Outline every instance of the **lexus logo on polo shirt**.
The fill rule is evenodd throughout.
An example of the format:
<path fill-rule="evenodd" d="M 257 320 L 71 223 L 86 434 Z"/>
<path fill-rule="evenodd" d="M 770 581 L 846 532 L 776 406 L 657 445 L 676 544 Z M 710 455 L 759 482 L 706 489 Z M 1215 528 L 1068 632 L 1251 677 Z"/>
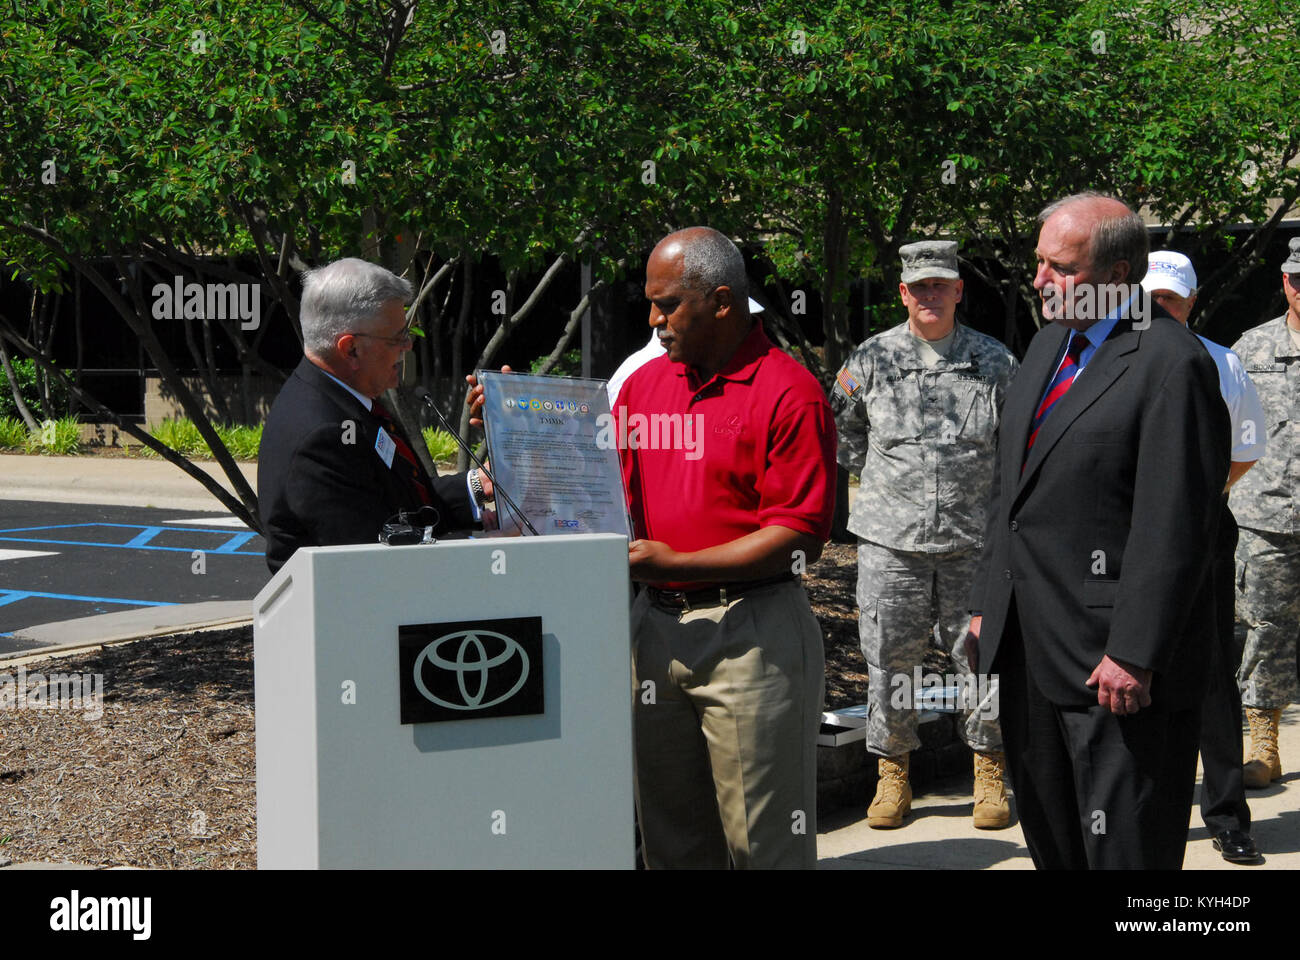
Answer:
<path fill-rule="evenodd" d="M 407 724 L 537 714 L 544 713 L 542 654 L 542 625 L 540 616 L 519 618 L 401 625 L 399 629 L 399 665 L 400 723 Z"/>
<path fill-rule="evenodd" d="M 724 422 L 715 425 L 713 431 L 716 435 L 737 437 L 741 434 L 743 426 L 739 416 L 732 414 Z"/>

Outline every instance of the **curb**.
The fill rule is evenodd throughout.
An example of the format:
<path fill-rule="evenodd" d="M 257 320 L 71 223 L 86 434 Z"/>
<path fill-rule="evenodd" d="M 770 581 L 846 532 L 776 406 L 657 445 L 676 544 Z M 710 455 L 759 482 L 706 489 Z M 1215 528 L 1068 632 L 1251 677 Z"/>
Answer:
<path fill-rule="evenodd" d="M 167 635 L 225 629 L 252 623 L 252 600 L 209 601 L 123 611 L 29 627 L 14 633 L 16 639 L 32 642 L 32 646 L 16 651 L 0 654 L 0 664 L 14 665 Z"/>

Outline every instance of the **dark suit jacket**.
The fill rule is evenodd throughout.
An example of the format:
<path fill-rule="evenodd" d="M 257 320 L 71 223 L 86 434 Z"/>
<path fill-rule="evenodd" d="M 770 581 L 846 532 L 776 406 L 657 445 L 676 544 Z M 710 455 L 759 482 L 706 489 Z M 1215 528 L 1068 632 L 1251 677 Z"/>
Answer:
<path fill-rule="evenodd" d="M 266 537 L 266 558 L 273 574 L 298 547 L 376 542 L 382 524 L 400 509 L 421 506 L 408 480 L 383 462 L 375 449 L 379 425 L 373 416 L 351 395 L 304 357 L 276 398 L 264 427 L 258 462 L 259 511 Z M 437 533 L 471 527 L 474 522 L 464 473 L 432 479 L 433 503 L 441 515 Z M 347 420 L 355 424 L 354 443 L 344 443 Z"/>
<path fill-rule="evenodd" d="M 1123 317 L 1046 420 L 1026 462 L 1024 453 L 1033 413 L 1063 351 L 1068 329 L 1052 323 L 1037 334 L 1005 399 L 999 440 L 998 459 L 980 566 L 972 589 L 971 609 L 984 614 L 979 644 L 980 669 L 993 669 L 1014 596 L 1028 668 L 1041 691 L 1057 705 L 1096 705 L 1096 691 L 1084 683 L 1104 654 L 1153 671 L 1152 700 L 1177 710 L 1201 699 L 1213 630 L 1212 590 L 1202 589 L 1211 560 L 1230 451 L 1230 426 L 1214 363 L 1195 336 L 1154 305 L 1148 329 Z"/>

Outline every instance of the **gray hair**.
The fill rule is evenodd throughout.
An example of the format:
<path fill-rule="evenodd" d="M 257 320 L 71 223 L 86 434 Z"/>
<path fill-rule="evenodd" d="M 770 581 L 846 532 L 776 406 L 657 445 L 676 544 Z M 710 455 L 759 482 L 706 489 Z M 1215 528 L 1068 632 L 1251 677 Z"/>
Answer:
<path fill-rule="evenodd" d="M 317 269 L 304 271 L 300 315 L 305 349 L 312 354 L 325 355 L 333 351 L 338 337 L 348 332 L 365 332 L 373 327 L 375 316 L 385 303 L 395 299 L 408 304 L 413 294 L 411 283 L 380 266 L 357 258 L 344 258 Z"/>
<path fill-rule="evenodd" d="M 680 232 L 689 234 L 681 238 L 683 266 L 682 283 L 686 288 L 710 292 L 720 286 L 726 286 L 732 291 L 734 302 L 747 304 L 748 282 L 743 257 L 734 243 L 721 233 L 709 227 L 694 227 Z"/>
<path fill-rule="evenodd" d="M 1140 217 L 1130 209 L 1126 215 L 1101 217 L 1094 225 L 1090 237 L 1089 252 L 1092 268 L 1104 272 L 1121 260 L 1126 261 L 1130 268 L 1127 283 L 1138 283 L 1146 276 L 1150 244 L 1148 230 Z M 1103 192 L 1088 190 L 1054 201 L 1042 209 L 1037 218 L 1040 225 L 1061 209 L 1082 201 L 1106 200 L 1124 204 L 1119 198 Z"/>

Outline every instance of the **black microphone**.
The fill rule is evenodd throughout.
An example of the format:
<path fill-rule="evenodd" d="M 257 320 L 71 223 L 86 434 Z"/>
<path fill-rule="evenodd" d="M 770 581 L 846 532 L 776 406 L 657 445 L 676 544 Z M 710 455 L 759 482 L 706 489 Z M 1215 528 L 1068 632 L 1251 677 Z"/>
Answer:
<path fill-rule="evenodd" d="M 440 515 L 436 508 L 430 505 L 411 510 L 403 509 L 384 523 L 379 534 L 378 541 L 390 545 L 403 545 L 421 543 L 431 544 L 436 542 L 432 532 L 440 520 Z"/>
<path fill-rule="evenodd" d="M 498 484 L 496 479 L 474 452 L 461 438 L 457 430 L 453 429 L 438 407 L 427 389 L 422 386 L 416 386 L 412 392 L 419 401 L 433 410 L 444 430 L 450 434 L 471 459 L 488 477 L 494 488 L 494 498 L 498 493 L 531 534 L 540 535 L 532 523 L 505 490 Z"/>

